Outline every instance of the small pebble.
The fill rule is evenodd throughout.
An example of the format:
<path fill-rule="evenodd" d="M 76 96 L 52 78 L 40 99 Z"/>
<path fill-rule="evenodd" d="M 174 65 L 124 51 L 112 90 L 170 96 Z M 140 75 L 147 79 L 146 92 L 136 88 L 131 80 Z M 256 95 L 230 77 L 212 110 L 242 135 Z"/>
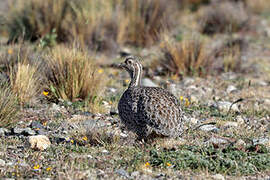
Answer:
<path fill-rule="evenodd" d="M 0 159 L 0 166 L 5 166 L 6 162 L 4 160 Z"/>

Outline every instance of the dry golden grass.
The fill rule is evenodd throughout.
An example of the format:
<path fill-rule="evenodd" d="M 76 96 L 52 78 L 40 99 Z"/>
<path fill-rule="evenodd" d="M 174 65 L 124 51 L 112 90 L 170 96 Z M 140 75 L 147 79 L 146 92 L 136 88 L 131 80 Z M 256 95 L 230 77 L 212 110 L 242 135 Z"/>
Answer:
<path fill-rule="evenodd" d="M 40 64 L 38 56 L 34 55 L 33 56 L 34 52 L 30 46 L 24 47 L 22 43 L 18 45 L 12 45 L 5 48 L 0 54 L 0 65 L 1 69 L 8 77 L 8 81 L 13 92 L 17 98 L 17 99 L 21 105 L 28 104 L 32 104 L 36 102 L 38 96 L 41 91 L 41 81 L 40 79 L 41 75 L 39 71 Z"/>
<path fill-rule="evenodd" d="M 9 86 L 5 84 L 1 84 L 0 87 L 0 127 L 7 127 L 12 125 L 16 123 L 18 119 L 16 117 L 17 114 L 19 109 L 18 106 L 16 97 Z"/>
<path fill-rule="evenodd" d="M 158 0 L 135 0 L 131 1 L 121 2 L 125 4 L 123 12 L 119 15 L 120 20 L 118 36 L 118 41 L 130 44 L 143 46 L 152 44 L 159 39 L 160 33 L 169 28 L 172 24 L 170 18 L 174 18 L 175 12 L 178 12 L 174 8 L 174 2 L 168 3 L 166 1 Z"/>
<path fill-rule="evenodd" d="M 212 59 L 208 54 L 205 48 L 205 42 L 202 40 L 192 37 L 194 38 L 183 40 L 181 43 L 177 42 L 171 42 L 167 40 L 163 41 L 161 45 L 162 50 L 164 53 L 164 57 L 161 63 L 164 68 L 168 73 L 182 75 L 182 76 L 191 75 L 203 76 L 207 74 L 210 71 L 208 71 L 211 67 L 212 63 Z"/>
<path fill-rule="evenodd" d="M 17 68 L 11 67 L 11 72 L 10 76 L 11 82 L 11 86 L 13 91 L 21 105 L 28 104 L 32 104 L 36 102 L 37 98 L 41 91 L 41 85 L 40 80 L 37 74 L 38 72 L 38 65 L 30 65 L 29 63 L 25 62 L 19 62 L 16 67 Z"/>
<path fill-rule="evenodd" d="M 97 68 L 94 62 L 94 58 L 88 55 L 87 53 L 75 48 L 68 48 L 61 46 L 57 46 L 59 47 L 54 48 L 46 58 L 47 59 L 48 67 L 47 77 L 48 81 L 48 88 L 51 92 L 50 93 L 57 98 L 74 102 L 77 101 L 88 101 L 90 107 L 94 101 L 94 103 L 98 103 L 94 100 L 102 93 L 103 83 L 105 78 L 102 74 L 97 72 Z"/>
<path fill-rule="evenodd" d="M 7 31 L 9 34 L 9 42 L 16 41 L 21 38 L 33 41 L 46 37 L 54 32 L 56 36 L 53 37 L 59 42 L 67 42 L 74 43 L 74 39 L 82 47 L 86 46 L 98 51 L 109 49 L 117 46 L 116 41 L 120 44 L 145 45 L 153 44 L 158 38 L 159 33 L 170 27 L 171 21 L 177 11 L 173 9 L 175 1 L 171 3 L 161 0 L 134 0 L 130 1 L 120 0 L 85 0 L 77 1 L 61 0 L 57 1 L 51 0 L 46 1 L 38 0 L 31 0 L 27 2 L 20 0 L 16 0 L 16 4 L 11 6 L 7 20 Z"/>
<path fill-rule="evenodd" d="M 223 64 L 223 68 L 224 72 L 228 72 L 231 71 L 235 72 L 241 70 L 241 53 L 238 45 L 234 47 L 228 48 L 224 51 Z"/>

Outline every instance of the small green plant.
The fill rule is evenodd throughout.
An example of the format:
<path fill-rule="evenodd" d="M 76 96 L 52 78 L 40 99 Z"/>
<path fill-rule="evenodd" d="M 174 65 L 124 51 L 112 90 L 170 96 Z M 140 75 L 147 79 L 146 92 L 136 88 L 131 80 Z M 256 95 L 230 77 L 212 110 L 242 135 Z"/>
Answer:
<path fill-rule="evenodd" d="M 17 121 L 17 120 L 16 116 L 19 110 L 16 96 L 15 95 L 12 91 L 10 86 L 6 84 L 1 84 L 0 87 L 0 127 L 8 127 L 15 124 Z"/>
<path fill-rule="evenodd" d="M 241 175 L 254 174 L 261 171 L 270 170 L 270 162 L 269 151 L 263 146 L 258 146 L 256 147 L 252 146 L 246 147 L 245 151 L 229 146 L 223 149 L 217 149 L 210 145 L 210 146 L 201 147 L 195 146 L 181 146 L 178 150 L 174 151 L 164 151 L 150 150 L 150 165 L 154 167 L 171 168 L 178 170 L 192 169 L 193 170 L 202 171 L 206 170 L 212 173 L 219 173 L 231 175 Z"/>
<path fill-rule="evenodd" d="M 51 33 L 47 34 L 42 38 L 40 39 L 39 46 L 43 48 L 47 47 L 51 47 L 55 46 L 57 42 L 56 43 L 57 37 L 56 29 L 53 29 Z"/>

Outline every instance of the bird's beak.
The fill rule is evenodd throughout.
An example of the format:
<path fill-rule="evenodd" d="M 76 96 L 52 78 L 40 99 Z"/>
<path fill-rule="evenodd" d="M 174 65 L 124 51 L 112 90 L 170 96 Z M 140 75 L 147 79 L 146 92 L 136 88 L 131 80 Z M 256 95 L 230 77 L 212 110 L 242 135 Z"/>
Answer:
<path fill-rule="evenodd" d="M 124 68 L 125 69 L 126 68 L 126 64 L 125 63 L 121 63 L 116 66 L 119 68 Z"/>

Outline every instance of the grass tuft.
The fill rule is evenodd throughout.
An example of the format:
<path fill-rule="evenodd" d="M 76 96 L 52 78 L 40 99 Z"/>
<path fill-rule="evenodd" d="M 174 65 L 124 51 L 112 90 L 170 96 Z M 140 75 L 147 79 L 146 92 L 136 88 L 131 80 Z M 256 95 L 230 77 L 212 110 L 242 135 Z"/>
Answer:
<path fill-rule="evenodd" d="M 11 72 L 10 76 L 12 89 L 21 105 L 35 103 L 37 100 L 37 98 L 41 91 L 41 85 L 40 80 L 37 74 L 38 70 L 38 65 L 34 66 L 27 63 L 21 62 L 17 64 L 17 68 L 11 68 Z"/>
<path fill-rule="evenodd" d="M 93 61 L 94 61 L 93 57 L 89 56 L 87 53 L 75 48 L 67 48 L 60 46 L 52 50 L 50 54 L 46 57 L 48 65 L 47 79 L 48 83 L 48 88 L 50 91 L 50 96 L 53 96 L 58 99 L 60 98 L 64 100 L 73 102 L 80 101 L 87 101 L 91 107 L 93 101 L 95 103 L 98 95 L 102 92 L 102 87 L 104 80 L 104 75 L 97 72 L 97 68 Z"/>
<path fill-rule="evenodd" d="M 193 38 L 189 39 L 186 39 L 179 43 L 174 43 L 167 41 L 165 41 L 161 48 L 164 54 L 161 64 L 167 73 L 177 74 L 183 76 L 191 76 L 195 75 L 200 76 L 205 76 L 210 68 L 211 68 L 212 60 L 208 54 L 205 48 L 205 42 L 202 40 L 198 38 Z"/>
<path fill-rule="evenodd" d="M 14 93 L 12 92 L 11 87 L 5 84 L 1 84 L 0 87 L 0 127 L 8 127 L 16 123 L 17 121 L 17 120 L 16 116 L 19 110 L 18 106 L 17 99 Z"/>

